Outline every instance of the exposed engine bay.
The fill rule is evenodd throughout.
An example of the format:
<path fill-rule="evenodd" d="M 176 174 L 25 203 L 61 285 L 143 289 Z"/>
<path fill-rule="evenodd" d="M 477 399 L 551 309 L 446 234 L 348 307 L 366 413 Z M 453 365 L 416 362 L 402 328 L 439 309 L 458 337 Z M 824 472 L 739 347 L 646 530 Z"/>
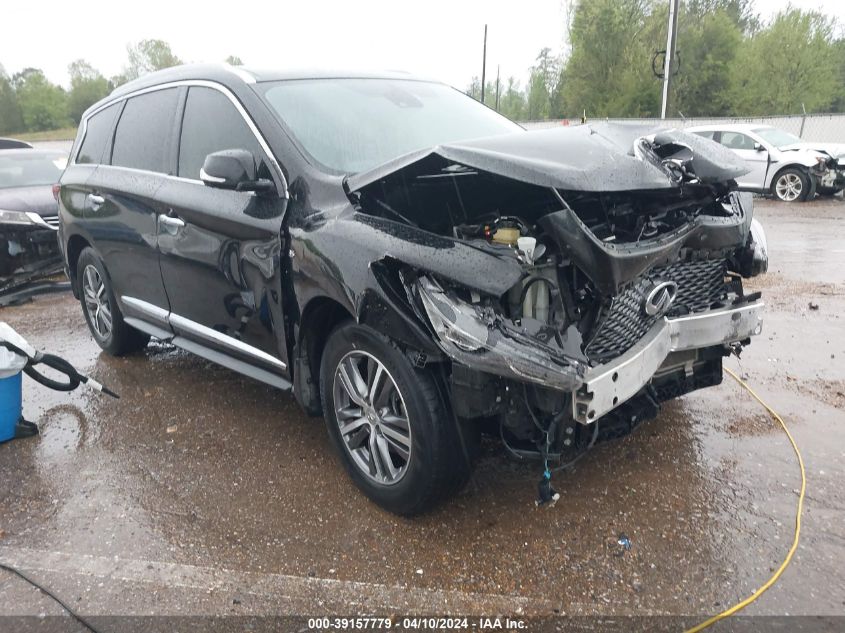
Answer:
<path fill-rule="evenodd" d="M 443 275 L 402 266 L 398 271 L 409 303 L 421 322 L 429 326 L 439 347 L 452 362 L 450 374 L 453 407 L 457 416 L 495 427 L 513 454 L 567 465 L 598 439 L 623 435 L 658 412 L 661 402 L 722 381 L 722 356 L 736 353 L 761 329 L 762 301 L 743 292 L 742 279 L 765 272 L 768 264 L 763 230 L 752 218 L 752 195 L 736 192 L 732 176 L 742 172 L 735 159 L 706 141 L 671 131 L 638 138 L 626 158 L 648 168 L 652 184 L 660 173 L 664 185 L 617 190 L 620 179 L 608 172 L 609 190 L 568 187 L 566 173 L 552 186 L 531 171 L 533 164 L 502 167 L 493 156 L 462 156 L 457 161 L 447 152 L 432 152 L 353 188 L 357 210 L 466 244 L 519 266 L 519 281 L 501 295 L 489 294 Z"/>

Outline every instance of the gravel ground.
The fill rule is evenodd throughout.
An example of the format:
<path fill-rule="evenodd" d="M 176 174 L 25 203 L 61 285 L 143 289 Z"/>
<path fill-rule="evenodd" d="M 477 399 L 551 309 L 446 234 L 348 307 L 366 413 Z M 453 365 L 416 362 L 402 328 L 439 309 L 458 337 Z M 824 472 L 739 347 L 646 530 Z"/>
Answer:
<path fill-rule="evenodd" d="M 799 474 L 787 440 L 762 409 L 728 377 L 721 386 L 682 397 L 626 439 L 600 445 L 572 471 L 553 480 L 563 499 L 553 508 L 534 508 L 538 467 L 512 463 L 497 443 L 487 442 L 471 482 L 457 498 L 424 517 L 406 521 L 379 510 L 357 492 L 332 454 L 322 421 L 304 416 L 292 397 L 163 344 L 152 344 L 144 353 L 119 360 L 102 354 L 88 333 L 79 306 L 69 295 L 53 295 L 0 313 L 38 348 L 64 356 L 122 395 L 118 402 L 83 390 L 60 395 L 25 379 L 25 414 L 41 426 L 41 436 L 0 446 L 0 560 L 14 563 L 52 588 L 82 613 L 101 615 L 223 614 L 434 613 L 607 616 L 660 615 L 710 616 L 749 594 L 777 568 L 791 543 Z M 845 363 L 845 245 L 845 204 L 835 199 L 790 205 L 759 201 L 757 215 L 767 228 L 771 261 L 769 274 L 747 285 L 763 292 L 768 307 L 764 331 L 738 360 L 726 361 L 786 418 L 805 457 L 808 485 L 802 542 L 792 565 L 773 589 L 746 611 L 758 615 L 845 615 Z M 0 570 L 0 615 L 61 614 L 60 608 L 16 578 Z M 622 535 L 630 539 L 630 550 L 618 544 Z"/>

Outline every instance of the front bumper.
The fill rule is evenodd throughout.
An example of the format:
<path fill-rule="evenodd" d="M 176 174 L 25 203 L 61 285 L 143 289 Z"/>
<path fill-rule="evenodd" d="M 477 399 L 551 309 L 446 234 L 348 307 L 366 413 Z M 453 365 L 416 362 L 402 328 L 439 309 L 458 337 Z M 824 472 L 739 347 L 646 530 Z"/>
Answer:
<path fill-rule="evenodd" d="M 666 318 L 660 321 L 635 345 L 625 353 L 609 362 L 589 369 L 583 377 L 583 384 L 573 392 L 572 406 L 574 419 L 587 425 L 634 396 L 649 382 L 671 352 L 697 349 L 742 341 L 762 332 L 763 301 L 756 301 L 735 307 L 715 310 L 672 319 Z"/>
<path fill-rule="evenodd" d="M 840 188 L 845 187 L 845 169 L 837 169 L 835 170 L 831 169 L 826 173 L 826 177 L 819 183 L 823 186 L 831 188 Z"/>
<path fill-rule="evenodd" d="M 56 229 L 42 221 L 29 225 L 5 223 L 0 223 L 0 292 L 4 292 L 38 279 L 60 273 L 62 269 L 62 258 L 60 252 Z"/>
<path fill-rule="evenodd" d="M 829 189 L 845 187 L 845 166 L 840 162 L 838 163 L 831 161 L 825 165 L 819 165 L 819 169 L 810 169 L 811 173 L 814 175 L 817 186 L 824 187 Z"/>
<path fill-rule="evenodd" d="M 588 424 L 635 396 L 650 382 L 670 353 L 729 344 L 742 341 L 761 332 L 764 303 L 759 300 L 674 318 L 665 317 L 655 323 L 649 331 L 626 352 L 601 365 L 590 367 L 586 357 L 578 358 L 581 340 L 573 325 L 564 337 L 568 351 L 552 344 L 553 337 L 531 335 L 524 329 L 518 328 L 486 309 L 463 302 L 450 295 L 424 275 L 416 285 L 425 312 L 436 336 L 436 341 L 443 352 L 453 360 L 472 369 L 522 382 L 530 382 L 558 391 L 572 393 L 572 411 L 575 421 Z"/>

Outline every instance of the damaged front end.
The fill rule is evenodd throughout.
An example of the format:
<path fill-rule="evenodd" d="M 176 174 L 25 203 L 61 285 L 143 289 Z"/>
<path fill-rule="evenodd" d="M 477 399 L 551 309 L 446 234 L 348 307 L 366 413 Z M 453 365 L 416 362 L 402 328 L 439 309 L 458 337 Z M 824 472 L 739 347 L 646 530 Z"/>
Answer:
<path fill-rule="evenodd" d="M 508 447 L 518 455 L 565 461 L 595 441 L 600 420 L 603 438 L 624 434 L 643 420 L 656 415 L 660 402 L 721 381 L 723 356 L 736 352 L 761 330 L 763 305 L 758 295 L 744 293 L 741 279 L 765 272 L 768 263 L 763 228 L 752 218 L 752 196 L 735 191 L 734 179 L 746 169 L 732 153 L 704 139 L 673 130 L 649 133 L 625 126 L 581 126 L 570 131 L 534 132 L 440 147 L 401 159 L 348 180 L 348 190 L 359 212 L 404 224 L 510 263 L 516 282 L 500 294 L 489 279 L 467 284 L 467 271 L 426 270 L 393 252 L 394 269 L 412 310 L 450 363 L 448 371 L 453 409 L 459 418 L 494 424 Z"/>
<path fill-rule="evenodd" d="M 62 269 L 62 261 L 57 238 L 58 218 L 46 219 L 34 212 L 23 212 L 0 209 L 0 294 L 9 292 L 32 281 L 60 273 Z"/>
<path fill-rule="evenodd" d="M 838 191 L 845 187 L 845 156 L 834 157 L 827 154 L 821 154 L 818 159 L 816 165 L 809 168 L 812 175 L 816 183 L 816 189 L 821 192 L 828 191 Z"/>
<path fill-rule="evenodd" d="M 476 370 L 521 381 L 527 381 L 562 391 L 570 391 L 583 384 L 583 377 L 588 365 L 580 349 L 580 336 L 574 327 L 565 333 L 562 339 L 567 342 L 568 352 L 559 344 L 561 337 L 553 327 L 538 320 L 528 318 L 517 322 L 503 316 L 491 301 L 482 302 L 479 294 L 475 302 L 461 300 L 455 292 L 447 293 L 435 280 L 423 275 L 411 287 L 415 288 L 429 322 L 433 328 L 442 349 L 452 359 Z"/>

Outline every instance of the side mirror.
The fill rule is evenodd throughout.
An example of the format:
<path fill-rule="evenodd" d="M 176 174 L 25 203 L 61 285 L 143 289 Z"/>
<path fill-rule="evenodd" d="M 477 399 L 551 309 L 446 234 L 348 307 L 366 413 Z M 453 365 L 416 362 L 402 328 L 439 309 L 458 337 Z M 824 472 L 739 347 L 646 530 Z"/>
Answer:
<path fill-rule="evenodd" d="M 250 152 L 240 149 L 230 149 L 212 153 L 207 156 L 200 172 L 200 178 L 204 184 L 211 187 L 241 191 L 270 192 L 275 190 L 275 185 L 270 179 L 257 178 L 257 170 L 254 157 Z"/>
<path fill-rule="evenodd" d="M 754 149 L 759 152 L 766 151 L 764 147 L 758 142 L 755 141 L 754 144 Z"/>

